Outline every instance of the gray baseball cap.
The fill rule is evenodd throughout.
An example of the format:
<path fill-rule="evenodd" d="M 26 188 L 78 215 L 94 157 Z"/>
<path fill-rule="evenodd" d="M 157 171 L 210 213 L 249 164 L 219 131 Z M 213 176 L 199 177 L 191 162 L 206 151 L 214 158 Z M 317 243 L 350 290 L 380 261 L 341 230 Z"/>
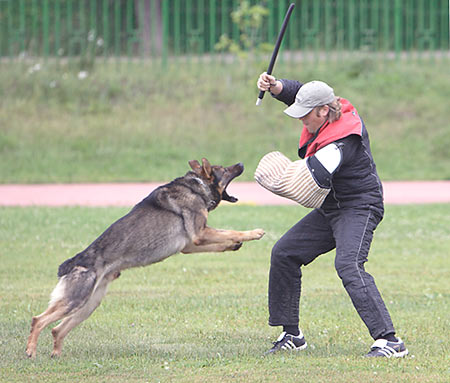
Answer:
<path fill-rule="evenodd" d="M 300 118 L 305 116 L 316 107 L 328 104 L 335 100 L 334 90 L 324 82 L 320 81 L 310 81 L 312 82 L 305 83 L 299 90 L 296 95 L 295 101 L 296 102 L 283 111 L 289 116 L 295 118 Z"/>

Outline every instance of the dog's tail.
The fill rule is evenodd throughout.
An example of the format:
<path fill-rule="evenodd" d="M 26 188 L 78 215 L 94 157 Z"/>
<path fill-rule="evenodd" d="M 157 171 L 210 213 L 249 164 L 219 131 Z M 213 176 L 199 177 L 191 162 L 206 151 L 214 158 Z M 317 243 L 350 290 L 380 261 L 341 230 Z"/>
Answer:
<path fill-rule="evenodd" d="M 58 277 L 60 278 L 65 275 L 69 274 L 73 269 L 73 268 L 77 266 L 81 266 L 86 268 L 89 269 L 94 266 L 93 262 L 91 257 L 89 257 L 89 253 L 85 251 L 84 251 L 69 259 L 64 262 L 59 266 L 58 273 Z"/>

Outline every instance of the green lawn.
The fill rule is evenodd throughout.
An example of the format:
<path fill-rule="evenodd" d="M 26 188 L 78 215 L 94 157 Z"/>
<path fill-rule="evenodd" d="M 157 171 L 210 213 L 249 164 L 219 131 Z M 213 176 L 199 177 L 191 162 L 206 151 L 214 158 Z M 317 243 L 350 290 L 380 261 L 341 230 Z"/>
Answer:
<path fill-rule="evenodd" d="M 213 163 L 227 165 L 242 161 L 247 169 L 241 179 L 250 180 L 260 158 L 269 151 L 279 150 L 295 160 L 301 124 L 283 114 L 284 105 L 266 96 L 261 107 L 254 106 L 257 97 L 256 80 L 267 64 L 248 62 L 226 65 L 202 63 L 173 63 L 164 68 L 152 62 L 112 64 L 99 60 L 84 79 L 78 79 L 79 68 L 59 64 L 41 62 L 40 71 L 29 71 L 34 63 L 0 63 L 0 183 L 140 181 L 168 181 L 186 172 L 188 160 L 206 157 Z M 274 73 L 277 77 L 304 80 L 321 79 L 333 85 L 336 94 L 351 100 L 365 121 L 371 138 L 374 157 L 382 180 L 450 179 L 450 130 L 448 126 L 448 91 L 450 84 L 447 60 L 374 61 L 367 58 L 322 62 L 279 62 Z"/>
<path fill-rule="evenodd" d="M 246 243 L 239 252 L 219 254 L 178 255 L 150 267 L 126 271 L 110 287 L 109 293 L 94 314 L 67 336 L 61 359 L 53 360 L 49 357 L 52 346 L 50 327 L 42 333 L 35 361 L 25 358 L 25 346 L 32 316 L 40 313 L 46 308 L 50 292 L 57 282 L 56 274 L 59 263 L 83 249 L 108 226 L 128 210 L 121 208 L 0 208 L 0 381 L 5 382 L 222 382 L 448 382 L 450 378 L 448 344 L 450 274 L 448 264 L 450 244 L 450 205 L 404 206 L 388 206 L 384 220 L 376 232 L 367 268 L 375 277 L 398 331 L 410 350 L 410 356 L 401 360 L 368 360 L 363 357 L 372 341 L 354 309 L 334 270 L 332 253 L 323 256 L 304 269 L 303 292 L 301 303 L 301 325 L 310 346 L 306 351 L 296 354 L 280 354 L 265 358 L 261 356 L 279 334 L 279 329 L 267 326 L 267 290 L 270 250 L 276 239 L 308 211 L 300 207 L 259 207 L 225 204 L 211 214 L 209 222 L 214 227 L 245 229 L 261 227 L 268 233 L 261 241 Z"/>

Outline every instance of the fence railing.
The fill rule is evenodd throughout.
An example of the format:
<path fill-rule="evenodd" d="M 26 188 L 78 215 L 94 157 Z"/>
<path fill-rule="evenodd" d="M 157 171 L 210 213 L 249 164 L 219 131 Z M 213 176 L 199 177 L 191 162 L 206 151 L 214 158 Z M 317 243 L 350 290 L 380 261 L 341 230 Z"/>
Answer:
<path fill-rule="evenodd" d="M 230 0 L 0 0 L 0 58 L 44 57 L 69 58 L 75 57 L 104 58 L 128 57 L 133 58 L 162 58 L 163 62 L 175 57 L 195 55 L 213 57 L 218 57 L 217 44 L 224 35 L 239 46 L 244 38 L 252 40 L 243 50 L 256 50 L 261 42 L 273 44 L 290 0 L 244 1 Z M 320 52 L 325 55 L 335 52 L 347 52 L 360 51 L 384 54 L 426 53 L 433 55 L 449 56 L 449 0 L 298 0 L 282 46 L 283 50 L 291 52 Z M 248 9 L 247 22 L 256 12 L 256 4 L 267 13 L 257 25 L 244 26 L 244 21 L 237 22 L 231 17 L 232 11 Z"/>

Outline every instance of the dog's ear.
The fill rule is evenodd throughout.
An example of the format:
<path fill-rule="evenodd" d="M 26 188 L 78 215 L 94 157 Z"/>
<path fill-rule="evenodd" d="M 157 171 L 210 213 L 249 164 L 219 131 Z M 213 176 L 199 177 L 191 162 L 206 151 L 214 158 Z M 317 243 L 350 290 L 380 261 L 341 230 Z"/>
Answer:
<path fill-rule="evenodd" d="M 212 171 L 211 166 L 209 162 L 206 158 L 202 158 L 203 170 L 205 175 L 207 179 L 211 178 L 211 175 Z"/>
<path fill-rule="evenodd" d="M 199 175 L 201 175 L 202 169 L 201 165 L 200 164 L 197 160 L 192 160 L 188 162 L 193 171 Z"/>

